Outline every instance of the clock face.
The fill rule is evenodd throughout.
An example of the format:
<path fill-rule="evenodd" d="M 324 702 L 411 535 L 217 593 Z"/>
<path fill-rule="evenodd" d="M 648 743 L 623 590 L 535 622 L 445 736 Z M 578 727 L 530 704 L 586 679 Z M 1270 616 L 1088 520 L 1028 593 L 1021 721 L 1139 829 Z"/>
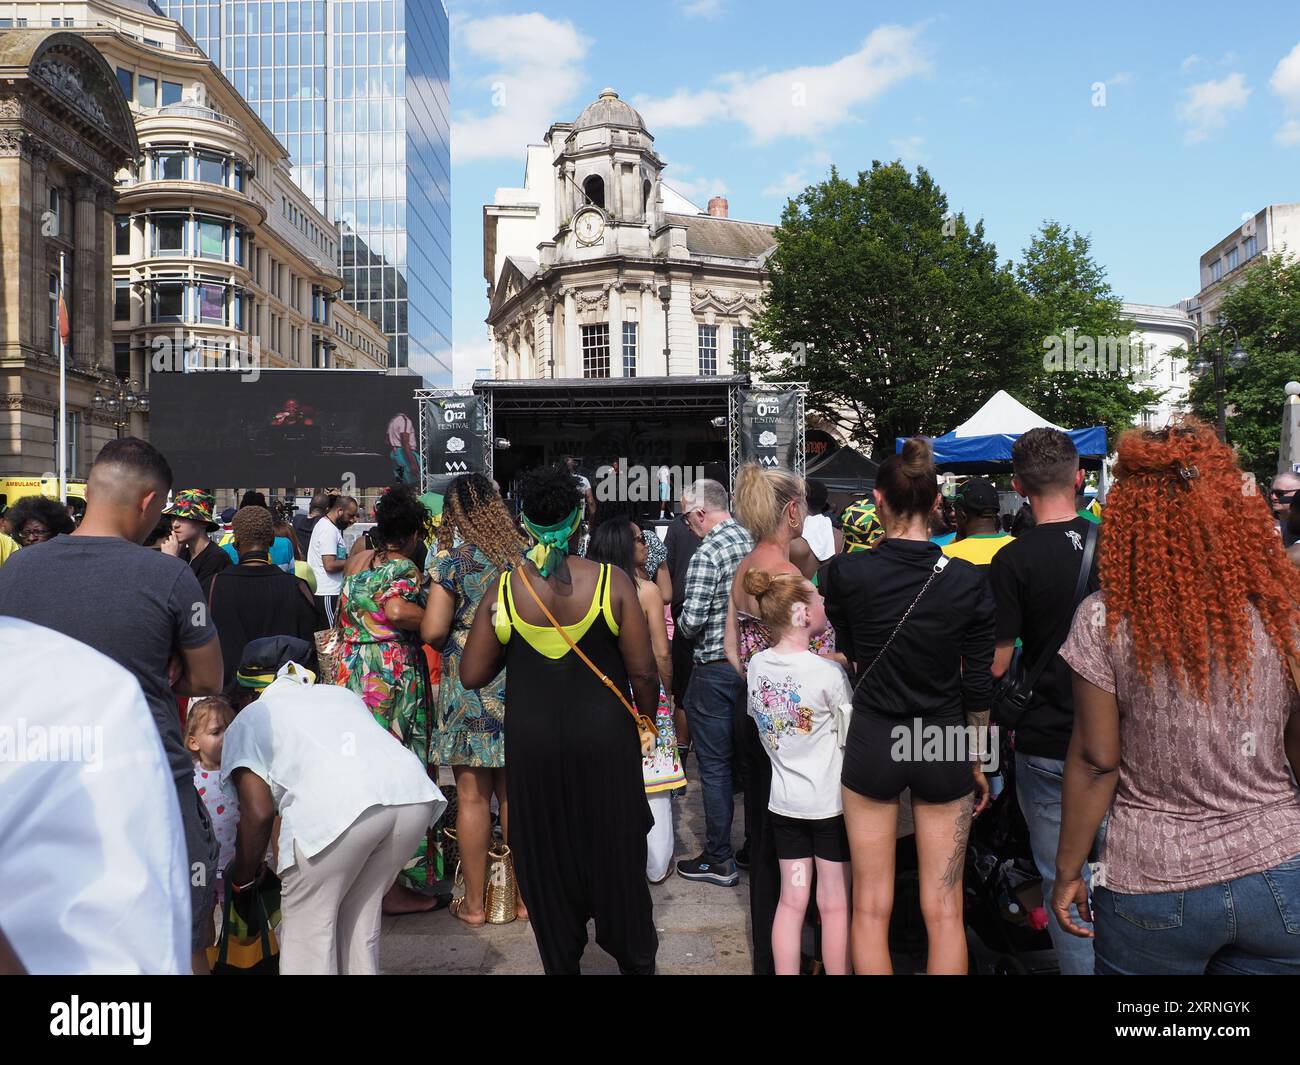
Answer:
<path fill-rule="evenodd" d="M 601 213 L 595 210 L 585 210 L 577 215 L 574 226 L 577 237 L 583 244 L 593 244 L 600 240 L 604 231 L 605 222 Z"/>

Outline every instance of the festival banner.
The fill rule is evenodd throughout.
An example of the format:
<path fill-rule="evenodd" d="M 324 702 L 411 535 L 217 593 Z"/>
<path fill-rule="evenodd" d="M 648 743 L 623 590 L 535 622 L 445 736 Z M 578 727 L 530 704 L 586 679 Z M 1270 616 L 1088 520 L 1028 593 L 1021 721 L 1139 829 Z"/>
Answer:
<path fill-rule="evenodd" d="M 749 390 L 739 389 L 738 395 L 740 415 L 737 430 L 741 462 L 755 461 L 767 468 L 778 467 L 796 471 L 798 434 L 804 431 L 799 415 L 799 392 L 792 390 Z"/>
<path fill-rule="evenodd" d="M 432 479 L 452 477 L 469 472 L 486 472 L 484 400 L 475 394 L 461 394 L 425 399 L 425 466 L 427 476 Z"/>

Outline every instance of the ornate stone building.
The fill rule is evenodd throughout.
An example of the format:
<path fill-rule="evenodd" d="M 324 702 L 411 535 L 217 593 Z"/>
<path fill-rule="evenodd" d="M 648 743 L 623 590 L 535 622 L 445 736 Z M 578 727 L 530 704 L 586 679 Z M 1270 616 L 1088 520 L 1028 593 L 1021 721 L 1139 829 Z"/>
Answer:
<path fill-rule="evenodd" d="M 58 237 L 30 245 L 4 241 L 5 318 L 11 337 L 30 347 L 29 368 L 57 362 L 44 277 L 57 267 L 57 248 L 75 249 L 80 260 L 70 272 L 69 477 L 83 476 L 100 445 L 119 430 L 148 437 L 147 410 L 112 411 L 118 386 L 144 396 L 154 371 L 249 364 L 277 368 L 382 368 L 388 364 L 388 341 L 379 325 L 337 299 L 344 283 L 337 263 L 340 233 L 292 180 L 289 152 L 179 24 L 141 0 L 16 0 L 0 5 L 0 41 L 0 130 L 25 108 L 61 135 L 65 153 L 74 136 L 90 153 L 80 175 L 56 157 L 44 171 L 40 151 L 26 159 L 31 168 L 30 183 L 6 182 L 0 196 L 24 196 L 13 225 L 32 225 L 39 236 L 43 210 L 57 216 Z M 55 470 L 52 413 L 46 418 L 46 383 L 33 381 L 33 394 L 8 386 L 6 411 L 24 410 L 24 429 L 0 455 L 0 475 Z M 63 52 L 95 56 L 54 84 L 22 68 L 28 42 L 51 39 L 51 31 L 7 26 L 59 26 Z M 30 286 L 18 300 L 41 315 L 20 325 L 7 312 L 11 288 Z M 99 212 L 94 223 L 82 237 L 82 198 Z M 35 84 L 40 104 L 20 99 Z M 123 139 L 110 145 L 95 139 L 110 133 Z M 7 372 L 17 357 L 3 356 L 0 372 Z M 109 402 L 96 409 L 96 391 Z"/>
<path fill-rule="evenodd" d="M 135 126 L 108 63 L 77 33 L 27 29 L 0 32 L 0 247 L 3 257 L 0 285 L 0 379 L 4 383 L 0 425 L 0 474 L 36 474 L 57 470 L 56 429 L 59 388 L 57 291 L 60 252 L 64 259 L 70 330 L 67 371 L 69 477 L 83 476 L 90 457 L 115 432 L 111 422 L 91 404 L 102 366 L 112 360 L 112 251 L 116 172 L 138 154 Z"/>
<path fill-rule="evenodd" d="M 484 271 L 490 304 L 487 320 L 494 351 L 494 376 L 498 379 L 723 376 L 748 370 L 752 317 L 760 306 L 766 277 L 765 261 L 775 245 L 772 226 L 728 218 L 728 202 L 715 196 L 706 213 L 664 184 L 665 166 L 639 113 L 608 88 L 572 122 L 552 125 L 543 144 L 528 146 L 523 189 L 498 189 L 494 203 L 484 206 Z"/>

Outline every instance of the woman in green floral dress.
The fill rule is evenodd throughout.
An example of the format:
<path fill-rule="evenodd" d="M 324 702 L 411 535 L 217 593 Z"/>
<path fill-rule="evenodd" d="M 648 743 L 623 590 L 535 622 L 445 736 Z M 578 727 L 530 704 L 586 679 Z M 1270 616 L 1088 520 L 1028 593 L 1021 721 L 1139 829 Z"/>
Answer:
<path fill-rule="evenodd" d="M 472 927 L 485 923 L 486 862 L 491 832 L 490 799 L 496 793 L 503 833 L 509 830 L 504 741 L 504 671 L 481 689 L 464 689 L 459 680 L 460 662 L 468 633 L 481 599 L 499 573 L 517 564 L 527 543 L 510 516 L 491 481 L 477 473 L 456 478 L 447 488 L 436 554 L 428 560 L 429 596 L 420 636 L 442 652 L 441 678 L 437 694 L 437 730 L 434 740 L 437 763 L 453 767 L 457 785 L 457 831 L 465 889 L 464 897 L 453 901 L 453 914 Z M 521 904 L 517 916 L 527 916 Z"/>
<path fill-rule="evenodd" d="M 338 682 L 358 694 L 379 724 L 393 734 L 427 766 L 432 764 L 430 741 L 432 709 L 426 662 L 418 634 L 424 611 L 423 577 L 410 557 L 427 532 L 428 513 L 410 488 L 394 487 L 378 501 L 372 540 L 381 546 L 354 553 L 345 568 L 339 607 L 340 640 Z M 427 855 L 426 838 L 384 898 L 385 913 L 418 912 L 435 908 L 438 900 L 427 892 L 434 879 Z"/>

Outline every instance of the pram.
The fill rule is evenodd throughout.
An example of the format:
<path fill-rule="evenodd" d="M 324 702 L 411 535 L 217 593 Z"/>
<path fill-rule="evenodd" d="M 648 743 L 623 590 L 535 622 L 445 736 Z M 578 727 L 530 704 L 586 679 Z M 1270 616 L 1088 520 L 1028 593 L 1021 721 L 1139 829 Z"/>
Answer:
<path fill-rule="evenodd" d="M 999 771 L 1001 790 L 973 825 L 966 860 L 964 884 L 964 909 L 971 973 L 983 975 L 1035 975 L 1060 972 L 1047 925 L 1046 909 L 1051 900 L 1043 898 L 1040 877 L 1032 857 L 1028 829 L 1016 797 L 1014 752 L 1006 735 L 1001 735 Z"/>
<path fill-rule="evenodd" d="M 1027 827 L 1015 796 L 1014 754 L 1005 736 L 1000 740 L 1000 791 L 973 824 L 964 873 L 964 915 L 971 975 L 1021 975 L 1053 974 L 1060 972 L 1046 925 L 1046 901 L 1041 897 L 1041 879 L 1033 862 Z M 920 901 L 915 836 L 899 838 L 896 854 L 895 895 L 890 930 L 890 946 L 897 972 L 925 971 L 926 935 Z M 991 791 L 998 789 L 999 782 L 990 776 Z"/>

